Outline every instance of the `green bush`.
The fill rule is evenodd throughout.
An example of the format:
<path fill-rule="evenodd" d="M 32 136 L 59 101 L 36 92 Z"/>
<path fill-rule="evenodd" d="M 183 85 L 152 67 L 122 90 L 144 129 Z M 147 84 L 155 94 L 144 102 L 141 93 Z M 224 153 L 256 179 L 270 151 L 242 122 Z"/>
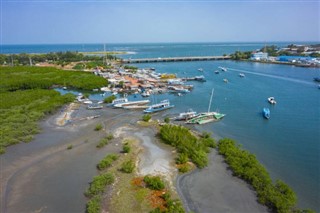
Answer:
<path fill-rule="evenodd" d="M 269 207 L 272 211 L 279 212 L 289 212 L 293 211 L 297 199 L 295 194 L 291 188 L 283 182 L 278 180 L 273 184 L 271 179 L 268 173 L 264 167 L 259 163 L 255 156 L 246 151 L 241 149 L 233 140 L 229 139 L 221 139 L 218 145 L 219 153 L 224 156 L 226 161 L 232 170 L 234 175 L 239 177 L 251 184 L 256 191 L 258 196 L 258 201 L 263 204 Z"/>
<path fill-rule="evenodd" d="M 69 150 L 73 148 L 73 147 L 72 143 L 71 145 L 68 145 L 67 149 Z"/>
<path fill-rule="evenodd" d="M 144 116 L 143 114 L 142 120 L 146 122 L 149 122 L 150 118 L 151 120 L 151 115 L 149 114 L 145 114 Z"/>
<path fill-rule="evenodd" d="M 104 192 L 106 186 L 111 184 L 114 182 L 114 178 L 113 174 L 109 173 L 105 173 L 94 177 L 93 181 L 91 183 L 89 188 L 86 192 L 85 195 L 88 197 L 92 197 L 96 195 L 98 195 Z"/>
<path fill-rule="evenodd" d="M 110 140 L 114 139 L 114 137 L 110 132 L 106 137 L 106 139 Z"/>
<path fill-rule="evenodd" d="M 182 164 L 187 163 L 189 159 L 188 160 L 188 155 L 185 153 L 180 153 L 176 159 L 176 163 L 178 164 Z"/>
<path fill-rule="evenodd" d="M 88 210 L 85 212 L 90 213 L 100 213 L 101 211 L 101 207 L 100 205 L 101 201 L 101 197 L 99 196 L 95 196 L 87 202 L 86 210 Z"/>
<path fill-rule="evenodd" d="M 184 164 L 179 167 L 179 172 L 184 173 L 188 172 L 192 169 L 191 168 L 189 164 Z"/>
<path fill-rule="evenodd" d="M 97 146 L 95 147 L 100 148 L 101 148 L 105 146 L 106 145 L 108 145 L 109 141 L 107 138 L 102 138 L 99 142 Z"/>
<path fill-rule="evenodd" d="M 123 146 L 123 153 L 129 153 L 131 150 L 131 148 L 129 144 L 127 143 L 126 142 Z"/>
<path fill-rule="evenodd" d="M 106 168 L 111 166 L 114 161 L 118 159 L 118 156 L 115 154 L 109 154 L 98 163 L 97 168 L 100 170 L 102 170 Z"/>
<path fill-rule="evenodd" d="M 94 129 L 96 131 L 98 131 L 102 130 L 103 127 L 102 124 L 97 124 Z"/>
<path fill-rule="evenodd" d="M 144 181 L 146 184 L 147 188 L 149 188 L 153 190 L 161 190 L 165 188 L 165 185 L 160 178 L 161 177 L 156 176 L 152 177 L 153 176 L 146 176 L 144 177 Z"/>
<path fill-rule="evenodd" d="M 119 169 L 123 172 L 128 173 L 132 173 L 134 171 L 135 167 L 135 165 L 133 161 L 131 160 L 125 162 L 121 165 L 121 169 Z"/>
<path fill-rule="evenodd" d="M 177 148 L 178 153 L 182 153 L 188 157 L 193 163 L 197 165 L 198 168 L 204 168 L 208 163 L 208 158 L 207 153 L 210 152 L 209 147 L 213 147 L 215 143 L 211 137 L 204 136 L 208 138 L 202 137 L 198 138 L 191 133 L 188 129 L 182 126 L 180 126 L 165 124 L 167 125 L 162 126 L 160 130 L 160 136 L 163 142 Z"/>
<path fill-rule="evenodd" d="M 168 117 L 167 116 L 164 120 L 165 123 L 170 123 L 170 118 Z"/>
<path fill-rule="evenodd" d="M 106 97 L 103 102 L 106 103 L 112 103 L 112 101 L 116 99 L 116 96 L 115 95 L 111 95 L 111 96 Z"/>

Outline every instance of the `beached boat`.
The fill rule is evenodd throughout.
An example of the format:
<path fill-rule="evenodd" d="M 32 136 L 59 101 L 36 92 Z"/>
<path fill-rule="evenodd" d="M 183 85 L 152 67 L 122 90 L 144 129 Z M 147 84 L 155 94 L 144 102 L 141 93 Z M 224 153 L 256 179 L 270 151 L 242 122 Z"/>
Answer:
<path fill-rule="evenodd" d="M 91 109 L 92 110 L 97 109 L 101 109 L 104 107 L 102 105 L 96 104 L 91 104 L 87 106 L 87 109 Z"/>
<path fill-rule="evenodd" d="M 121 103 L 115 104 L 114 107 L 117 108 L 122 108 L 122 107 L 124 108 L 130 106 L 137 106 L 146 105 L 151 102 L 148 100 L 140 100 L 138 101 L 128 101 Z"/>
<path fill-rule="evenodd" d="M 149 107 L 150 106 L 144 105 L 127 105 L 129 106 L 124 106 L 121 108 L 126 109 L 145 109 Z"/>
<path fill-rule="evenodd" d="M 157 104 L 154 104 L 150 106 L 146 109 L 143 111 L 146 113 L 151 113 L 160 111 L 172 108 L 175 106 L 173 105 L 171 105 L 169 101 L 170 100 L 164 100 L 159 103 Z"/>
<path fill-rule="evenodd" d="M 268 100 L 269 103 L 272 104 L 276 104 L 275 98 L 273 97 L 269 97 Z"/>
<path fill-rule="evenodd" d="M 211 106 L 214 89 L 212 89 L 212 91 L 210 99 L 208 108 L 208 112 L 199 113 L 198 115 L 193 118 L 190 119 L 185 123 L 190 124 L 203 124 L 215 121 L 217 121 L 225 117 L 225 114 L 224 114 L 217 112 L 210 112 L 210 108 Z"/>
<path fill-rule="evenodd" d="M 240 73 L 239 76 L 240 77 L 242 78 L 246 76 L 245 75 L 244 73 Z"/>
<path fill-rule="evenodd" d="M 179 121 L 184 120 L 186 121 L 197 116 L 198 116 L 197 112 L 192 110 L 193 109 L 189 109 L 188 111 L 180 113 L 179 116 L 174 118 L 175 120 Z"/>
<path fill-rule="evenodd" d="M 263 108 L 263 109 L 262 113 L 264 118 L 269 119 L 270 117 L 270 109 L 268 108 Z"/>
<path fill-rule="evenodd" d="M 223 67 L 218 67 L 219 69 L 225 72 L 227 71 L 227 68 Z"/>
<path fill-rule="evenodd" d="M 128 102 L 128 99 L 126 98 L 118 98 L 114 100 L 113 99 L 112 103 L 106 105 L 108 106 L 112 106 L 112 107 L 117 104 Z"/>

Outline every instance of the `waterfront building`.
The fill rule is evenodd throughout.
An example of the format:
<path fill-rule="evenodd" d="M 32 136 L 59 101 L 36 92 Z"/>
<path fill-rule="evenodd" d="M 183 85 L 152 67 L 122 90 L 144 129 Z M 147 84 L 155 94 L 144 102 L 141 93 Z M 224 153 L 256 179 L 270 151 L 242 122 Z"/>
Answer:
<path fill-rule="evenodd" d="M 251 55 L 251 60 L 267 60 L 268 58 L 268 53 L 260 52 L 256 52 Z"/>

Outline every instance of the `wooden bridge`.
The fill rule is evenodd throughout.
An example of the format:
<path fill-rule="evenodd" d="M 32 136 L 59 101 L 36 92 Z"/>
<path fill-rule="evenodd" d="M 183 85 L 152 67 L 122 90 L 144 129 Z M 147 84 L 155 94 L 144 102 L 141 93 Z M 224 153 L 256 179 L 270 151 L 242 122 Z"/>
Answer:
<path fill-rule="evenodd" d="M 194 56 L 192 57 L 178 57 L 154 58 L 150 58 L 132 59 L 123 59 L 122 62 L 125 63 L 147 63 L 164 62 L 170 62 L 189 61 L 199 61 L 218 60 L 227 60 L 231 58 L 230 56 Z"/>

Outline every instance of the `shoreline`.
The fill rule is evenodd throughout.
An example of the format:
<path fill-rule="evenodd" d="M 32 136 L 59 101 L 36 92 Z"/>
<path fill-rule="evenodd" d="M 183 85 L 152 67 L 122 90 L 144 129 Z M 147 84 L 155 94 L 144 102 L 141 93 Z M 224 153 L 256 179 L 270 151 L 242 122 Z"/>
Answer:
<path fill-rule="evenodd" d="M 20 144 L 9 148 L 6 154 L 1 156 L 3 171 L 1 183 L 2 192 L 1 199 L 4 203 L 3 208 L 4 212 L 15 212 L 23 210 L 60 211 L 85 210 L 85 198 L 83 194 L 89 180 L 97 173 L 95 164 L 107 153 L 114 150 L 120 150 L 119 141 L 113 142 L 100 150 L 95 149 L 96 141 L 104 134 L 93 131 L 93 126 L 100 122 L 104 124 L 104 131 L 109 132 L 115 131 L 120 128 L 130 126 L 139 131 L 136 137 L 140 137 L 141 142 L 151 143 L 144 147 L 142 154 L 142 158 L 147 161 L 151 158 L 146 154 L 146 150 L 151 152 L 163 146 L 154 139 L 154 131 L 145 131 L 145 127 L 141 127 L 136 123 L 142 116 L 140 112 L 125 111 L 117 109 L 107 109 L 100 112 L 104 114 L 97 119 L 81 121 L 63 126 L 56 126 L 54 120 L 63 112 L 59 112 L 47 118 L 41 122 L 42 132 L 35 137 L 34 141 L 28 144 Z M 196 170 L 185 175 L 171 176 L 172 182 L 182 199 L 184 204 L 192 202 L 197 202 L 183 195 L 184 186 L 181 185 L 181 179 L 197 175 L 206 176 L 207 167 L 201 170 Z M 95 112 L 87 110 L 81 105 L 75 116 L 93 115 Z M 222 200 L 229 200 L 231 195 L 214 194 Z M 70 201 L 70 207 L 67 209 L 61 209 L 66 199 Z M 223 183 L 228 184 L 233 177 L 230 172 L 228 179 L 223 179 Z M 177 173 L 177 170 L 173 163 L 166 167 Z M 214 162 L 226 171 L 228 170 L 227 166 L 218 162 Z M 245 190 L 254 191 L 247 185 L 237 191 Z M 254 201 L 249 201 L 246 205 L 258 204 L 255 197 Z M 74 147 L 70 150 L 65 149 L 70 143 Z M 172 156 L 172 152 L 170 148 L 166 151 L 168 155 Z M 29 179 L 38 180 L 32 183 L 28 182 Z M 62 183 L 63 186 L 57 188 L 57 183 Z M 161 117 L 158 113 L 153 119 Z M 60 194 L 67 189 L 69 193 Z M 34 188 L 33 193 L 30 193 L 31 188 Z M 68 183 L 75 186 L 63 185 Z M 59 195 L 63 198 L 54 198 Z M 207 204 L 213 203 L 206 200 Z M 70 196 L 74 198 L 70 200 Z M 158 163 L 157 166 L 162 165 Z"/>

